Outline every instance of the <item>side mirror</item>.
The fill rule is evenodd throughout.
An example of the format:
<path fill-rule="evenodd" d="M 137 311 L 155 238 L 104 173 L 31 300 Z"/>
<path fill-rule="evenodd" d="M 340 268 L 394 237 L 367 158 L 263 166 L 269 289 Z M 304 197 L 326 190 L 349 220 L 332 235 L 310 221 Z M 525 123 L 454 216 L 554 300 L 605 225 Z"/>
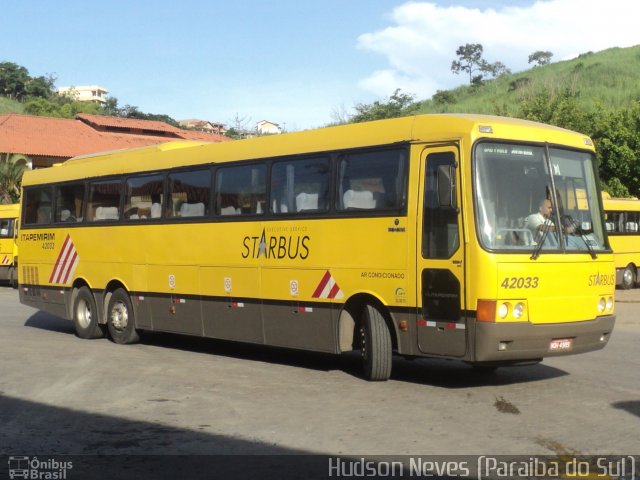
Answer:
<path fill-rule="evenodd" d="M 440 165 L 437 170 L 437 179 L 438 197 L 439 207 L 446 207 L 457 208 L 456 194 L 455 173 L 455 167 L 451 165 Z"/>

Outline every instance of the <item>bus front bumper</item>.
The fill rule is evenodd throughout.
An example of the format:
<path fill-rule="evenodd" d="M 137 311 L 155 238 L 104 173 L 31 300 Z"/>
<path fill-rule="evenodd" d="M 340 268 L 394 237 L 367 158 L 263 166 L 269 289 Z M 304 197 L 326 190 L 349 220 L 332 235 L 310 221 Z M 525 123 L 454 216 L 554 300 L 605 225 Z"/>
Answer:
<path fill-rule="evenodd" d="M 500 363 L 519 362 L 541 359 L 545 357 L 575 354 L 598 350 L 603 348 L 608 342 L 615 323 L 615 315 L 607 315 L 588 321 L 552 324 L 512 323 L 497 323 L 475 322 L 475 343 L 474 362 Z"/>

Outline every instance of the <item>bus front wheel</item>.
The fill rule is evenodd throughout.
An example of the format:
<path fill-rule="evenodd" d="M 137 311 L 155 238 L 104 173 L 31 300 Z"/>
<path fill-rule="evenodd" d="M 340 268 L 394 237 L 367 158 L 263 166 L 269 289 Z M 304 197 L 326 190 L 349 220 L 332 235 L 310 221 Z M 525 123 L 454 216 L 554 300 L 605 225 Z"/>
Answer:
<path fill-rule="evenodd" d="M 633 288 L 636 282 L 636 271 L 635 267 L 630 263 L 625 269 L 622 276 L 622 281 L 621 285 L 623 289 L 629 289 Z"/>
<path fill-rule="evenodd" d="M 134 315 L 131 301 L 128 294 L 124 289 L 118 288 L 112 294 L 109 300 L 107 324 L 110 337 L 114 343 L 121 344 L 129 344 L 139 342 L 139 334 L 135 327 Z"/>
<path fill-rule="evenodd" d="M 364 309 L 359 330 L 360 336 L 360 347 L 363 365 L 363 372 L 366 379 L 373 381 L 382 381 L 386 380 L 390 377 L 392 365 L 392 343 L 389 330 L 382 314 L 373 306 L 367 305 Z"/>
<path fill-rule="evenodd" d="M 91 339 L 102 338 L 104 335 L 103 327 L 99 324 L 95 299 L 89 288 L 83 285 L 76 293 L 73 309 L 73 319 L 77 337 L 84 339 Z"/>

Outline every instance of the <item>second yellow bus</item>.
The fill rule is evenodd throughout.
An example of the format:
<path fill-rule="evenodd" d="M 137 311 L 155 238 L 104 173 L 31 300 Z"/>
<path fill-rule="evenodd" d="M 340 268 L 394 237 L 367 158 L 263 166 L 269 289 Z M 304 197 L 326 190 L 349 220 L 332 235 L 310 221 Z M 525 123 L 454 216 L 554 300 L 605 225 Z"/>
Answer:
<path fill-rule="evenodd" d="M 17 283 L 17 276 L 18 254 L 16 239 L 18 230 L 19 204 L 0 204 L 0 281 L 8 281 L 12 284 Z"/>
<path fill-rule="evenodd" d="M 603 199 L 605 214 L 605 224 L 611 246 L 614 252 L 614 258 L 616 270 L 616 284 L 623 289 L 629 289 L 638 285 L 638 269 L 640 265 L 640 200 L 628 198 L 612 198 L 607 194 L 603 192 Z"/>

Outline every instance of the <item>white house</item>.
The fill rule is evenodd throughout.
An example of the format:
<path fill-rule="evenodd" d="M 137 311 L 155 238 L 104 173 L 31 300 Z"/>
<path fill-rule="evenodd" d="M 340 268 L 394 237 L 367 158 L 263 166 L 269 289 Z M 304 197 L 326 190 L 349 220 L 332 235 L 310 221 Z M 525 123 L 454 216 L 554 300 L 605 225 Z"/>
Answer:
<path fill-rule="evenodd" d="M 80 86 L 62 87 L 58 88 L 57 93 L 60 95 L 64 95 L 69 96 L 79 101 L 97 102 L 102 104 L 106 103 L 106 99 L 104 98 L 108 92 L 108 90 L 97 85 L 92 85 L 90 86 Z"/>
<path fill-rule="evenodd" d="M 257 123 L 256 127 L 256 131 L 260 134 L 278 134 L 282 133 L 282 129 L 278 124 L 271 122 L 267 120 L 262 120 Z"/>
<path fill-rule="evenodd" d="M 187 119 L 178 121 L 179 125 L 185 128 L 198 131 L 215 134 L 224 135 L 227 131 L 223 123 L 217 122 L 211 122 L 206 120 L 194 119 Z"/>

